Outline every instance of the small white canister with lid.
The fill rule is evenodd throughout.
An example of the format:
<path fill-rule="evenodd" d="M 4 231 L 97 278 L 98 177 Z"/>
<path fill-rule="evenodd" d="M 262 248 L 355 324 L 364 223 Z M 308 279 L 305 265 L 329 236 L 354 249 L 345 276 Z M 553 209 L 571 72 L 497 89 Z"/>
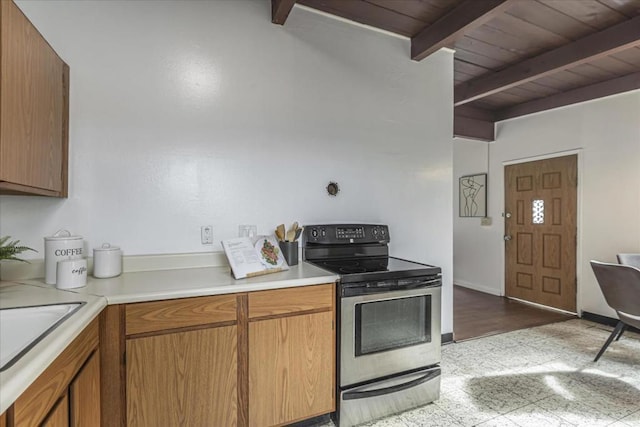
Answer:
<path fill-rule="evenodd" d="M 57 264 L 58 261 L 72 259 L 78 259 L 83 257 L 83 248 L 84 244 L 82 236 L 73 236 L 68 230 L 62 229 L 56 232 L 53 236 L 45 237 L 45 282 L 48 284 L 56 284 Z"/>
<path fill-rule="evenodd" d="M 84 259 L 71 259 L 58 261 L 57 265 L 56 282 L 56 287 L 59 289 L 71 289 L 86 286 L 87 280 L 87 260 L 83 258 Z"/>
<path fill-rule="evenodd" d="M 115 277 L 121 274 L 122 270 L 122 252 L 119 247 L 112 246 L 108 243 L 104 243 L 100 248 L 96 248 L 92 251 L 94 256 L 93 263 L 93 275 L 97 278 L 106 278 Z"/>

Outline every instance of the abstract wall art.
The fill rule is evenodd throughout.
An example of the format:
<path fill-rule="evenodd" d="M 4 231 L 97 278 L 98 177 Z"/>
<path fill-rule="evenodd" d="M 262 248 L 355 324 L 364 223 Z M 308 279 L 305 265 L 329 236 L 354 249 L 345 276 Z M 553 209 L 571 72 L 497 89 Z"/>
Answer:
<path fill-rule="evenodd" d="M 486 193 L 487 183 L 487 173 L 463 176 L 459 178 L 459 217 L 486 217 L 487 191 Z"/>

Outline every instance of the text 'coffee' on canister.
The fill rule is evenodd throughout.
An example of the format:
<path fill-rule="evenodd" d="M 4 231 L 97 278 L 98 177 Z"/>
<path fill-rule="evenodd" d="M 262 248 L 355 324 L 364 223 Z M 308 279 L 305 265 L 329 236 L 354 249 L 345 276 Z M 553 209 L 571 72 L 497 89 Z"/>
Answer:
<path fill-rule="evenodd" d="M 83 249 L 84 244 L 82 236 L 74 236 L 67 230 L 61 229 L 51 236 L 44 238 L 45 244 L 45 282 L 48 284 L 56 284 L 56 274 L 58 261 L 72 259 L 84 258 Z"/>

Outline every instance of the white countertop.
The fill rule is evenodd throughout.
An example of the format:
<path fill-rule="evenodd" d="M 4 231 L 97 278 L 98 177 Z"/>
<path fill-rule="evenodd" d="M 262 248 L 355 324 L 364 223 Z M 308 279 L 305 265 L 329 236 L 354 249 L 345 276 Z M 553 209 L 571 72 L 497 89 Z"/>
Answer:
<path fill-rule="evenodd" d="M 50 289 L 22 284 L 3 282 L 0 286 L 0 308 L 22 307 L 29 306 L 75 302 L 87 302 L 72 315 L 64 321 L 32 348 L 13 365 L 0 373 L 0 414 L 6 411 L 9 407 L 28 387 L 62 352 L 102 310 L 107 304 L 104 298 L 91 295 L 82 295 L 61 291 L 54 288 Z"/>
<path fill-rule="evenodd" d="M 109 305 L 128 303 L 233 293 L 312 285 L 335 282 L 339 276 L 305 262 L 302 262 L 286 271 L 238 280 L 234 279 L 228 267 L 211 267 L 124 273 L 118 277 L 103 279 L 89 278 L 86 287 L 69 290 L 83 294 L 101 295 L 106 298 Z"/>
<path fill-rule="evenodd" d="M 87 303 L 23 356 L 15 365 L 0 373 L 0 414 L 4 412 L 102 310 L 106 305 L 244 292 L 322 284 L 335 282 L 339 276 L 305 262 L 302 262 L 286 271 L 245 279 L 235 280 L 227 267 L 205 267 L 125 273 L 115 278 L 103 279 L 89 277 L 87 287 L 62 291 L 39 280 L 22 280 L 18 283 L 0 282 L 0 308 L 16 307 L 82 301 Z"/>

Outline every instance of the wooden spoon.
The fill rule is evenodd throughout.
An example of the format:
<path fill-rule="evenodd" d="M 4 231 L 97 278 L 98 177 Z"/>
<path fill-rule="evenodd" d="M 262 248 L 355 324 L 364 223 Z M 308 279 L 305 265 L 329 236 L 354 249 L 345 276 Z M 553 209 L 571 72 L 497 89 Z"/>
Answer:
<path fill-rule="evenodd" d="M 281 225 L 278 225 L 275 231 L 276 236 L 280 242 L 285 240 L 285 229 L 284 224 L 279 224 Z"/>
<path fill-rule="evenodd" d="M 287 241 L 292 242 L 295 240 L 295 236 L 298 225 L 298 223 L 296 222 L 294 222 L 289 230 L 288 230 L 286 235 Z"/>

